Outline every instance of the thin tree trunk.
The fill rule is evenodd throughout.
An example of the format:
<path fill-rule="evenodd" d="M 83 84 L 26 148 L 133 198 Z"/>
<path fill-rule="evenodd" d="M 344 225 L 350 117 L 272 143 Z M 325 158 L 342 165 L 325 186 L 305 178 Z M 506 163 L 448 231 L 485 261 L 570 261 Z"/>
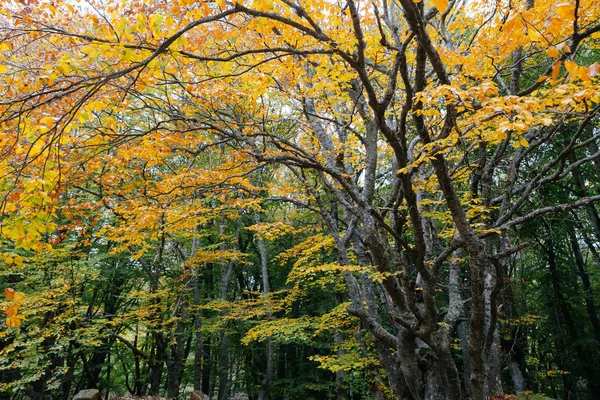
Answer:
<path fill-rule="evenodd" d="M 193 278 L 192 287 L 193 304 L 195 308 L 194 313 L 194 332 L 195 340 L 194 355 L 193 386 L 194 390 L 202 390 L 202 362 L 203 348 L 202 325 L 200 305 L 201 301 L 200 296 L 200 284 L 198 266 L 194 265 L 191 269 L 191 273 Z M 192 240 L 192 248 L 190 254 L 190 259 L 196 254 L 197 250 L 200 245 L 200 240 L 195 234 Z"/>
<path fill-rule="evenodd" d="M 221 342 L 219 350 L 219 356 L 218 373 L 219 379 L 218 396 L 218 400 L 227 400 L 229 397 L 229 347 L 229 339 L 226 331 L 227 327 L 225 323 L 221 337 Z"/>
<path fill-rule="evenodd" d="M 194 390 L 202 390 L 202 384 L 203 342 L 201 312 L 199 309 L 200 299 L 198 285 L 196 281 L 193 295 L 196 308 L 194 319 L 195 349 L 194 347 L 194 371 L 193 384 Z"/>
<path fill-rule="evenodd" d="M 600 156 L 596 157 L 594 157 L 592 161 L 593 161 L 594 167 L 595 167 L 596 179 L 600 180 Z M 592 155 L 598 153 L 598 147 L 595 141 L 591 141 L 588 145 L 588 150 Z"/>
<path fill-rule="evenodd" d="M 269 299 L 270 293 L 270 289 L 268 269 L 268 253 L 264 242 L 261 237 L 257 237 L 256 240 L 259 252 L 261 265 L 262 285 L 262 290 L 265 301 L 266 312 L 265 315 L 268 320 L 272 319 L 272 314 Z M 263 379 L 261 383 L 258 398 L 260 400 L 269 400 L 269 389 L 272 377 L 273 371 L 275 352 L 274 340 L 270 336 L 267 340 L 267 354 L 266 367 Z M 255 210 L 255 223 L 260 223 L 260 215 Z"/>
<path fill-rule="evenodd" d="M 581 345 L 579 338 L 578 330 L 564 294 L 560 286 L 560 279 L 558 273 L 554 244 L 550 239 L 546 248 L 546 252 L 548 256 L 548 262 L 551 275 L 551 280 L 557 304 L 565 323 L 569 337 L 569 342 L 574 344 L 575 349 L 577 356 L 580 360 L 586 360 L 586 355 L 585 351 Z M 594 372 L 590 368 L 586 368 L 584 374 L 585 374 L 589 389 L 593 398 L 600 398 L 600 382 Z"/>
<path fill-rule="evenodd" d="M 586 211 L 595 236 L 597 241 L 600 241 L 600 217 L 593 202 L 584 207 Z M 572 169 L 572 174 L 579 196 L 584 197 L 588 196 L 588 194 L 580 168 L 577 166 Z M 573 153 L 570 158 L 572 163 L 576 161 Z"/>
<path fill-rule="evenodd" d="M 224 322 L 219 351 L 218 373 L 219 379 L 218 400 L 227 400 L 229 393 L 229 370 L 230 366 L 229 353 L 229 338 L 227 332 L 227 322 Z M 227 300 L 227 295 L 230 281 L 233 269 L 233 261 L 221 263 L 221 273 L 220 298 L 225 301 Z M 224 232 L 224 223 L 223 216 L 219 226 L 220 235 L 223 236 Z M 236 226 L 236 231 L 237 237 L 239 237 L 241 226 L 239 219 Z M 221 249 L 225 250 L 225 245 L 221 244 Z"/>
<path fill-rule="evenodd" d="M 585 264 L 578 241 L 572 226 L 568 226 L 569 237 L 572 250 L 574 254 L 575 262 L 580 279 L 581 277 L 584 293 L 586 308 L 592 327 L 593 334 L 596 341 L 600 342 L 600 323 L 598 318 L 597 309 L 593 299 L 590 280 L 586 270 Z"/>
<path fill-rule="evenodd" d="M 515 390 L 517 394 L 523 393 L 526 389 L 526 384 L 525 379 L 522 373 L 519 363 L 512 359 L 509 359 L 507 362 L 508 369 L 509 369 Z"/>
<path fill-rule="evenodd" d="M 180 297 L 181 305 L 181 309 L 180 316 L 176 324 L 174 343 L 171 344 L 171 357 L 167 371 L 167 398 L 176 398 L 179 392 L 179 389 L 183 373 L 185 342 L 185 326 L 188 313 L 186 294 L 185 293 Z"/>
<path fill-rule="evenodd" d="M 210 337 L 203 338 L 202 371 L 202 392 L 208 394 L 211 398 L 214 390 L 213 377 L 213 364 L 211 346 L 211 341 Z"/>

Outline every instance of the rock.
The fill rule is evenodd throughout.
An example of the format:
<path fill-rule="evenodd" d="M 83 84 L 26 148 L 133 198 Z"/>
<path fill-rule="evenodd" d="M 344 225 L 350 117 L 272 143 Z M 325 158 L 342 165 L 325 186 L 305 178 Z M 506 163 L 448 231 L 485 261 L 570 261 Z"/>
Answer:
<path fill-rule="evenodd" d="M 206 395 L 200 390 L 195 390 L 191 393 L 190 398 L 190 400 L 209 400 L 209 397 Z"/>
<path fill-rule="evenodd" d="M 73 400 L 102 400 L 100 391 L 96 389 L 86 389 L 78 392 L 73 398 Z"/>
<path fill-rule="evenodd" d="M 163 398 L 165 397 L 149 396 L 141 396 L 143 397 L 134 396 L 128 395 L 130 396 L 111 397 L 110 400 L 172 400 L 174 399 Z"/>

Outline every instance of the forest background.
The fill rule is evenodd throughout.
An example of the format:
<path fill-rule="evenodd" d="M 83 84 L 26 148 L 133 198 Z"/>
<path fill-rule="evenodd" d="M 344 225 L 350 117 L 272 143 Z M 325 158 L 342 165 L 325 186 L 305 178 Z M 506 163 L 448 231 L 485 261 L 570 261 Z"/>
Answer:
<path fill-rule="evenodd" d="M 593 0 L 546 1 L 526 0 L 355 0 L 141 1 L 84 1 L 14 0 L 0 4 L 0 102 L 1 284 L 6 320 L 0 334 L 0 399 L 70 399 L 80 388 L 99 388 L 105 397 L 124 393 L 185 398 L 193 388 L 221 400 L 243 392 L 253 399 L 484 399 L 509 393 L 525 398 L 600 399 L 600 287 L 599 146 L 600 2 Z"/>

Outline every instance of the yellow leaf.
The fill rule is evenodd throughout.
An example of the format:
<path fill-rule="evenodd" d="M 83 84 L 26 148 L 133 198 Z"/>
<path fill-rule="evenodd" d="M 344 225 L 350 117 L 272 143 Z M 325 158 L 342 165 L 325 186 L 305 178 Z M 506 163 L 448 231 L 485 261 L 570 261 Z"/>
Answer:
<path fill-rule="evenodd" d="M 562 18 L 572 20 L 574 17 L 574 6 L 568 3 L 560 3 L 555 9 L 556 13 Z"/>
<path fill-rule="evenodd" d="M 559 50 L 554 46 L 553 46 L 548 49 L 548 56 L 555 58 L 559 57 Z"/>
<path fill-rule="evenodd" d="M 538 30 L 533 27 L 529 26 L 527 29 L 527 34 L 531 40 L 531 41 L 536 42 L 540 42 L 544 40 L 544 38 L 540 33 Z"/>
<path fill-rule="evenodd" d="M 524 123 L 520 122 L 517 122 L 513 124 L 514 128 L 515 128 L 520 131 L 523 131 L 527 129 L 527 127 Z"/>
<path fill-rule="evenodd" d="M 15 304 L 18 304 L 23 300 L 25 296 L 23 292 L 15 292 L 14 295 L 13 300 Z"/>
<path fill-rule="evenodd" d="M 8 72 L 8 67 L 7 67 L 4 65 L 0 64 L 0 73 L 4 73 Z"/>
<path fill-rule="evenodd" d="M 572 61 L 565 61 L 564 64 L 565 68 L 570 75 L 572 75 L 576 73 L 578 68 L 578 64 Z"/>
<path fill-rule="evenodd" d="M 52 117 L 47 116 L 47 117 L 42 118 L 40 121 L 41 124 L 47 126 L 53 126 L 55 122 L 55 119 Z"/>
<path fill-rule="evenodd" d="M 524 147 L 529 147 L 529 143 L 528 142 L 524 137 L 520 137 L 519 140 L 520 145 Z"/>
<path fill-rule="evenodd" d="M 150 19 L 149 22 L 150 25 L 153 26 L 157 27 L 161 26 L 164 20 L 164 19 L 163 15 L 159 14 L 153 14 Z"/>

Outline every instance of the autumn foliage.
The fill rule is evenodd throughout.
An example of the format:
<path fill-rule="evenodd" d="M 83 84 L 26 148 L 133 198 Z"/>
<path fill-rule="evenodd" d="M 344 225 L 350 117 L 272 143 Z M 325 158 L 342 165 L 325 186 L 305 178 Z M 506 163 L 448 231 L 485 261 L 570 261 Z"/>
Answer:
<path fill-rule="evenodd" d="M 600 47 L 600 2 L 594 0 L 542 1 L 467 0 L 319 1 L 259 0 L 239 1 L 64 1 L 4 1 L 0 7 L 0 286 L 4 289 L 6 322 L 0 335 L 0 390 L 15 398 L 67 398 L 81 388 L 96 387 L 110 394 L 185 396 L 191 387 L 223 400 L 241 391 L 253 398 L 339 398 L 460 399 L 560 397 L 592 400 L 600 395 L 600 326 L 597 311 L 600 259 L 600 220 L 596 205 L 600 198 Z"/>

